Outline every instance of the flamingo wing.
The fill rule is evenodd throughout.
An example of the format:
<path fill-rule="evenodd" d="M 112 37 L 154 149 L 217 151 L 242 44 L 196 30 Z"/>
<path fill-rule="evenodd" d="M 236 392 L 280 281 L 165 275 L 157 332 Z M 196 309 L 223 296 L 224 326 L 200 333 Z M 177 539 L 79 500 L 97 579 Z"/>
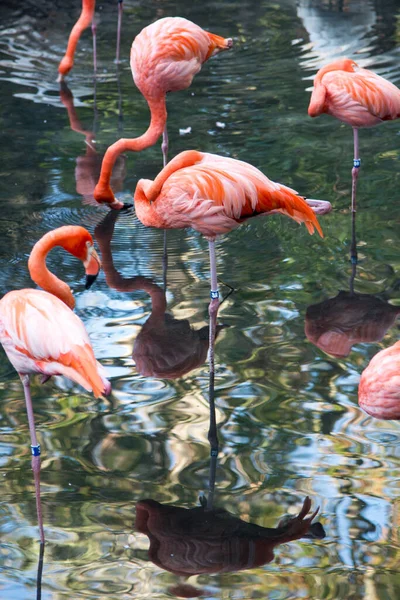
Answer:
<path fill-rule="evenodd" d="M 363 372 L 361 376 L 358 393 L 358 400 L 361 407 L 369 414 L 377 418 L 386 419 L 400 419 L 400 341 L 392 346 L 381 351 L 373 357 L 368 366 Z"/>
<path fill-rule="evenodd" d="M 299 222 L 304 222 L 309 232 L 314 233 L 314 226 L 322 237 L 322 232 L 314 213 L 302 197 L 290 188 L 272 181 L 252 165 L 241 161 L 216 155 L 204 153 L 201 160 L 191 166 L 177 170 L 167 179 L 162 188 L 160 196 L 157 200 L 158 210 L 169 227 L 192 227 L 207 235 L 214 235 L 228 231 L 248 218 L 267 213 L 280 212 Z"/>
<path fill-rule="evenodd" d="M 26 289 L 7 293 L 0 302 L 0 340 L 10 360 L 17 371 L 21 373 L 30 373 L 35 372 L 50 375 L 62 374 L 78 383 L 98 397 L 107 392 L 109 385 L 102 373 L 102 366 L 96 361 L 88 335 L 82 322 L 61 300 L 46 292 L 38 290 Z"/>
<path fill-rule="evenodd" d="M 391 120 L 400 117 L 400 90 L 390 82 L 367 69 L 357 68 L 354 72 L 340 71 L 330 71 L 324 75 L 320 85 L 324 86 L 327 92 L 327 99 L 333 115 L 355 126 L 368 126 L 376 124 L 381 120 Z M 358 118 L 360 122 L 352 122 L 351 119 Z M 342 114 L 342 118 L 338 113 L 338 112 Z"/>

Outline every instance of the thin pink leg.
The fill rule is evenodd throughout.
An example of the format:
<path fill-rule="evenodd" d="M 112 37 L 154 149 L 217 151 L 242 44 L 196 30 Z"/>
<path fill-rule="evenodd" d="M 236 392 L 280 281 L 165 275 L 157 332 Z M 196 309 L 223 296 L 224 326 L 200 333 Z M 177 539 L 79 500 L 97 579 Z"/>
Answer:
<path fill-rule="evenodd" d="M 358 130 L 358 129 L 353 127 L 354 141 L 354 157 L 352 173 L 352 203 L 351 208 L 352 212 L 356 212 L 356 198 L 357 180 L 361 163 L 359 156 Z"/>
<path fill-rule="evenodd" d="M 209 239 L 210 270 L 211 278 L 211 289 L 210 294 L 211 300 L 209 306 L 209 312 L 210 316 L 214 314 L 216 315 L 218 311 L 219 304 L 219 295 L 217 277 L 216 265 L 215 244 L 215 239 Z"/>
<path fill-rule="evenodd" d="M 117 35 L 116 56 L 116 63 L 118 64 L 120 61 L 120 46 L 121 32 L 122 20 L 123 4 L 123 0 L 118 0 L 118 16 Z"/>
<path fill-rule="evenodd" d="M 168 254 L 167 251 L 167 230 L 164 230 L 164 236 L 163 259 L 163 283 L 164 291 L 166 291 L 167 283 Z M 163 139 L 161 147 L 163 155 L 163 167 L 167 166 L 168 158 L 168 142 L 169 144 L 167 128 L 166 124 L 163 133 Z"/>
<path fill-rule="evenodd" d="M 161 147 L 163 155 L 163 167 L 167 166 L 168 160 L 168 147 L 169 143 L 168 136 L 167 127 L 166 124 L 163 133 L 163 139 Z"/>
<path fill-rule="evenodd" d="M 93 16 L 92 25 L 91 25 L 93 40 L 93 58 L 94 72 L 94 76 L 96 79 L 97 71 L 97 51 L 96 38 L 97 26 L 95 20 L 95 16 Z"/>
<path fill-rule="evenodd" d="M 40 494 L 40 446 L 37 441 L 32 403 L 30 391 L 30 379 L 28 374 L 19 374 L 23 385 L 27 412 L 30 433 L 31 441 L 32 463 L 32 468 L 34 476 L 37 515 L 39 528 L 40 538 L 41 543 L 44 544 L 45 542 Z"/>

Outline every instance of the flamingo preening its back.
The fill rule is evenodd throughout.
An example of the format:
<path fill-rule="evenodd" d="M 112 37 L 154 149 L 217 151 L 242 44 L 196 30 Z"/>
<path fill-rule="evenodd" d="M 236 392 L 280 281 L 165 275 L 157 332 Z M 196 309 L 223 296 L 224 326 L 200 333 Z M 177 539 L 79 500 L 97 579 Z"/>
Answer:
<path fill-rule="evenodd" d="M 147 101 L 151 114 L 151 122 L 146 132 L 136 139 L 120 139 L 109 147 L 104 157 L 100 176 L 94 195 L 97 202 L 109 204 L 111 208 L 122 209 L 124 204 L 116 199 L 110 186 L 110 178 L 115 161 L 120 154 L 126 151 L 140 151 L 155 144 L 162 134 L 163 142 L 164 166 L 167 161 L 168 140 L 166 126 L 167 121 L 166 98 L 167 92 L 183 90 L 190 86 L 193 78 L 200 70 L 203 63 L 216 53 L 232 47 L 232 40 L 210 33 L 188 20 L 180 17 L 166 17 L 155 22 L 142 30 L 134 39 L 131 50 L 131 65 L 133 80 Z"/>
<path fill-rule="evenodd" d="M 73 310 L 75 303 L 70 287 L 48 270 L 45 262 L 48 252 L 56 246 L 60 246 L 83 262 L 87 276 L 87 286 L 95 279 L 100 268 L 100 261 L 94 248 L 92 237 L 85 228 L 77 226 L 65 226 L 54 230 L 44 235 L 35 245 L 31 253 L 28 264 L 30 274 L 33 280 L 45 290 L 24 289 L 7 293 L 0 301 L 0 341 L 10 361 L 20 376 L 24 390 L 31 439 L 32 465 L 35 480 L 36 500 L 41 543 L 45 542 L 40 501 L 40 447 L 37 440 L 30 389 L 30 375 L 35 374 L 42 374 L 43 382 L 53 375 L 63 375 L 81 385 L 97 397 L 110 392 L 111 387 L 103 373 L 103 367 L 96 361 L 88 335 L 82 322 Z"/>

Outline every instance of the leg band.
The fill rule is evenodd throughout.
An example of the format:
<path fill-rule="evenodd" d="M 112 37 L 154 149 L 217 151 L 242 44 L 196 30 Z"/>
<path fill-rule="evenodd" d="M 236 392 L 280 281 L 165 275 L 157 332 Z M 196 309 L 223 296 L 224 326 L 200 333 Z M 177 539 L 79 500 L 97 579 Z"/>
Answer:
<path fill-rule="evenodd" d="M 354 168 L 360 168 L 361 164 L 361 159 L 353 159 L 353 164 Z"/>
<path fill-rule="evenodd" d="M 219 294 L 218 290 L 216 291 L 211 290 L 210 293 L 211 300 L 212 299 L 219 299 Z"/>
<path fill-rule="evenodd" d="M 40 456 L 41 452 L 40 450 L 40 446 L 39 444 L 35 446 L 31 445 L 31 450 L 32 456 Z"/>

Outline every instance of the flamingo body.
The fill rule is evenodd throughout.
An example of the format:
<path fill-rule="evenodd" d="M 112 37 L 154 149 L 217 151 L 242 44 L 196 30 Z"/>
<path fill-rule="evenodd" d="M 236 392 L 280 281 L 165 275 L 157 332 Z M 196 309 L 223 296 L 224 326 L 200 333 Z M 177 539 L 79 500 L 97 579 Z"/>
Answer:
<path fill-rule="evenodd" d="M 168 92 L 182 90 L 190 86 L 193 78 L 200 70 L 203 63 L 212 55 L 231 46 L 232 41 L 210 33 L 188 20 L 180 17 L 167 17 L 157 21 L 146 27 L 137 35 L 132 44 L 131 51 L 131 66 L 134 83 L 145 97 L 163 95 Z"/>
<path fill-rule="evenodd" d="M 319 70 L 314 81 L 314 88 L 311 98 L 308 111 L 309 116 L 316 117 L 323 113 L 329 114 L 341 121 L 355 128 L 375 126 L 383 121 L 397 119 L 400 115 L 400 90 L 393 84 L 370 70 L 359 67 L 355 62 L 349 59 L 341 59 L 330 64 Z"/>
<path fill-rule="evenodd" d="M 400 340 L 392 346 L 381 351 L 373 357 L 368 366 L 362 373 L 359 385 L 358 396 L 359 405 L 371 416 L 382 419 L 400 419 Z"/>
<path fill-rule="evenodd" d="M 88 335 L 82 322 L 66 304 L 51 294 L 40 290 L 24 289 L 7 293 L 0 302 L 0 341 L 10 361 L 19 374 L 33 374 L 38 373 L 46 376 L 63 375 L 76 382 L 97 397 L 109 392 L 109 384 L 103 374 L 103 367 L 95 359 Z"/>
<path fill-rule="evenodd" d="M 209 238 L 228 232 L 250 217 L 277 212 L 284 214 L 299 222 L 304 222 L 309 232 L 314 233 L 314 226 L 322 237 L 322 232 L 314 213 L 303 198 L 290 188 L 272 181 L 252 165 L 235 159 L 194 151 L 187 151 L 176 156 L 161 172 L 154 181 L 142 180 L 138 182 L 135 194 L 135 207 L 137 216 L 144 225 L 161 228 L 182 228 L 191 227 Z"/>

